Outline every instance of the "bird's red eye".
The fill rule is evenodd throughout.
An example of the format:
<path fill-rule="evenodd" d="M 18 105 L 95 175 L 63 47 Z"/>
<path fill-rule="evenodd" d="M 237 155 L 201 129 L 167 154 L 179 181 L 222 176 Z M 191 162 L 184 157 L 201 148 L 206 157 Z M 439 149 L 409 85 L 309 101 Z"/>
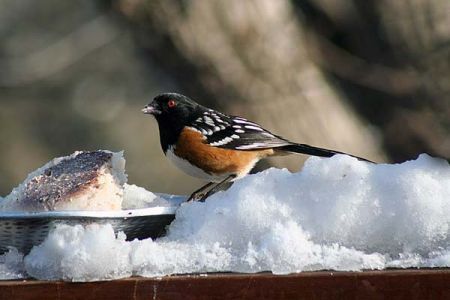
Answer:
<path fill-rule="evenodd" d="M 171 99 L 172 100 L 169 100 L 167 104 L 169 108 L 172 108 L 176 106 L 176 102 L 175 101 Z"/>

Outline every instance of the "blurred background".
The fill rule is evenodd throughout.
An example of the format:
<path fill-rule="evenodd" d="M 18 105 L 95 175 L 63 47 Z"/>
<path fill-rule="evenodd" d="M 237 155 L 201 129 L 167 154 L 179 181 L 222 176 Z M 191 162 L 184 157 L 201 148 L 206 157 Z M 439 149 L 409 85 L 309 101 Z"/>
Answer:
<path fill-rule="evenodd" d="M 425 152 L 435 156 L 450 157 L 450 0 L 297 0 L 210 0 L 120 0 L 114 1 L 0 0 L 0 195 L 5 195 L 25 178 L 28 173 L 55 157 L 67 155 L 77 150 L 107 149 L 116 151 L 125 150 L 129 181 L 154 191 L 188 194 L 202 184 L 177 170 L 164 158 L 159 143 L 159 135 L 155 120 L 139 110 L 158 93 L 169 91 L 184 93 L 203 104 L 231 114 L 242 115 L 291 140 L 344 151 L 379 162 L 401 162 Z M 257 170 L 273 165 L 298 171 L 305 157 L 291 156 L 260 163 Z"/>

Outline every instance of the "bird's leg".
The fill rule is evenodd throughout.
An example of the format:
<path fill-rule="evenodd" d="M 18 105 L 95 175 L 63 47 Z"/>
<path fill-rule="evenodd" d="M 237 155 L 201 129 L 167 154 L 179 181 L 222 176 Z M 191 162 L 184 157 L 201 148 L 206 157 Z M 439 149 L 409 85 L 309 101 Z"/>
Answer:
<path fill-rule="evenodd" d="M 210 186 L 214 184 L 214 182 L 210 182 L 205 185 L 199 188 L 198 190 L 194 191 L 188 199 L 187 202 L 192 201 L 197 201 L 202 199 L 205 194 L 206 196 L 205 190 L 207 190 Z"/>
<path fill-rule="evenodd" d="M 219 190 L 219 189 L 232 180 L 237 176 L 233 174 L 231 175 L 230 175 L 220 182 L 218 183 L 199 199 L 198 201 L 203 202 L 210 196 Z"/>

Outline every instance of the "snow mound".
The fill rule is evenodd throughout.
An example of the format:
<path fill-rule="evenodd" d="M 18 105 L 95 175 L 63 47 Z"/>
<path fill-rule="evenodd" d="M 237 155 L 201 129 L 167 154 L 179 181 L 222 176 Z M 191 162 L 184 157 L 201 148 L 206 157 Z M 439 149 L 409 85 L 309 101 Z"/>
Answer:
<path fill-rule="evenodd" d="M 421 154 L 418 159 L 400 164 L 369 164 L 344 155 L 338 155 L 329 159 L 309 158 L 301 172 L 291 173 L 286 170 L 272 169 L 240 179 L 228 191 L 215 194 L 204 203 L 185 203 L 178 209 L 175 220 L 169 227 L 167 236 L 159 239 L 126 242 L 123 234 L 115 235 L 110 225 L 93 224 L 86 227 L 61 225 L 54 230 L 40 246 L 34 247 L 25 260 L 24 268 L 29 275 L 41 279 L 59 279 L 80 281 L 105 280 L 133 275 L 160 276 L 172 274 L 226 271 L 245 272 L 271 271 L 278 274 L 283 274 L 308 270 L 353 270 L 418 267 L 450 267 L 450 167 L 447 161 Z M 2 263 L 5 255 L 0 257 L 0 275 Z"/>
<path fill-rule="evenodd" d="M 18 250 L 14 248 L 10 248 L 8 252 L 0 256 L 0 279 L 10 280 L 24 278 L 26 275 L 23 264 L 23 255 L 17 251 Z"/>
<path fill-rule="evenodd" d="M 116 237 L 111 225 L 103 225 L 93 224 L 89 225 L 84 228 L 80 225 L 72 226 L 62 224 L 57 226 L 42 244 L 34 247 L 30 253 L 25 258 L 25 267 L 28 274 L 36 278 L 50 280 L 55 280 L 60 279 L 78 281 L 122 278 L 131 276 L 131 270 L 128 257 L 130 250 L 130 244 L 125 241 L 125 236 L 122 232 Z"/>

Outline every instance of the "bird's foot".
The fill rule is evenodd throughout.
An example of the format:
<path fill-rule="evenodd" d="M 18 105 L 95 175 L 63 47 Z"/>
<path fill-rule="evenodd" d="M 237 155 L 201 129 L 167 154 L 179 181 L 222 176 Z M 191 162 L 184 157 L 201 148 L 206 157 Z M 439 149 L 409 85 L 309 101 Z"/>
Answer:
<path fill-rule="evenodd" d="M 208 195 L 207 194 L 209 193 L 201 192 L 194 192 L 194 193 L 190 195 L 186 202 L 196 201 L 203 202 L 204 202 Z"/>
<path fill-rule="evenodd" d="M 218 191 L 216 191 L 212 189 L 207 192 L 201 191 L 203 192 L 195 192 L 188 198 L 187 202 L 196 201 L 200 202 L 204 202 L 208 197 L 217 192 Z"/>

